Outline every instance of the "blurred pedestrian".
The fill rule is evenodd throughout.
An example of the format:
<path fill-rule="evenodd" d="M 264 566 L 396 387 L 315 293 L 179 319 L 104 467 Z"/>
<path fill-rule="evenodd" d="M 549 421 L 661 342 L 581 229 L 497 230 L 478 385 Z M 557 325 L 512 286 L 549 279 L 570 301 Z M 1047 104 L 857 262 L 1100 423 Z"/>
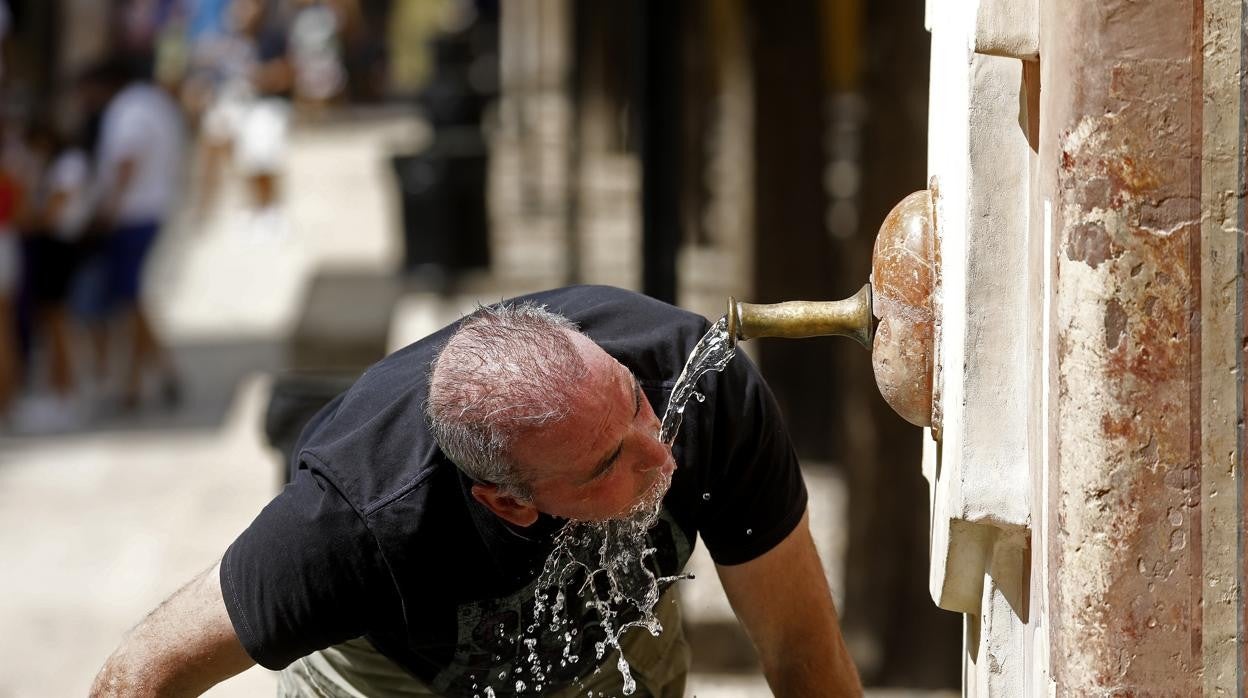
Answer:
<path fill-rule="evenodd" d="M 19 352 L 16 334 L 16 298 L 20 274 L 20 254 L 16 223 L 16 218 L 22 194 L 18 178 L 9 168 L 6 158 L 0 157 L 0 419 L 6 418 L 18 384 Z M 0 144 L 6 141 L 0 134 Z"/>
<path fill-rule="evenodd" d="M 179 379 L 167 350 L 156 335 L 141 300 L 141 278 L 147 255 L 176 203 L 184 158 L 184 137 L 181 116 L 171 96 L 149 82 L 135 79 L 124 61 L 111 60 L 86 74 L 83 84 L 83 97 L 89 106 L 103 107 L 96 152 L 97 182 L 100 200 L 94 223 L 105 239 L 108 277 L 108 300 L 129 342 L 129 354 L 123 374 L 122 408 L 135 408 L 140 402 L 144 373 L 154 370 L 160 382 L 160 393 L 167 404 L 176 403 L 180 395 Z"/>
<path fill-rule="evenodd" d="M 340 37 L 341 22 L 335 9 L 322 0 L 296 0 L 298 8 L 292 21 L 289 34 L 290 53 L 294 79 L 293 85 L 295 97 L 303 108 L 318 110 L 337 96 L 344 86 L 346 76 L 342 61 L 342 51 Z"/>
<path fill-rule="evenodd" d="M 261 0 L 233 0 L 227 14 L 228 35 L 213 44 L 214 50 L 209 54 L 218 75 L 210 105 L 205 111 L 201 127 L 201 196 L 197 206 L 202 213 L 208 209 L 226 152 L 246 182 L 249 210 L 243 226 L 254 234 L 271 235 L 283 233 L 286 225 L 280 199 L 280 184 L 287 144 L 290 116 L 289 98 L 292 90 L 293 76 L 284 31 L 275 20 L 267 4 Z"/>
<path fill-rule="evenodd" d="M 38 179 L 26 201 L 22 217 L 29 274 L 26 285 L 33 315 L 33 344 L 46 358 L 42 361 L 32 361 L 33 366 L 46 367 L 49 395 L 36 395 L 25 403 L 17 418 L 22 431 L 59 431 L 77 427 L 85 416 L 84 406 L 78 399 L 70 315 L 67 302 L 71 283 L 81 260 L 80 239 L 91 213 L 90 166 L 85 151 L 65 138 L 46 120 L 37 120 L 27 129 L 26 146 L 38 165 Z"/>
<path fill-rule="evenodd" d="M 12 19 L 11 12 L 8 5 L 7 0 L 0 0 L 0 78 L 3 77 L 4 68 L 3 61 L 5 41 L 10 31 L 12 23 Z"/>

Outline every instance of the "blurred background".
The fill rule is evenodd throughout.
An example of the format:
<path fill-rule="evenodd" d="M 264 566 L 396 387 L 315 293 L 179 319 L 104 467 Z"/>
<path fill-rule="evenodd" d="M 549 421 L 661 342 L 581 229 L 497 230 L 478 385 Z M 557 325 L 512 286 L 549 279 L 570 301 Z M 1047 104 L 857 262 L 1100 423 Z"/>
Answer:
<path fill-rule="evenodd" d="M 729 295 L 755 302 L 845 298 L 866 282 L 876 229 L 893 202 L 925 185 L 929 39 L 921 0 L 684 0 L 0 0 L 0 557 L 1 696 L 80 695 L 121 634 L 187 578 L 211 564 L 281 485 L 284 458 L 304 420 L 373 361 L 470 311 L 475 303 L 571 283 L 604 283 L 634 289 L 716 319 Z M 815 530 L 855 659 L 873 695 L 911 695 L 958 688 L 962 627 L 958 616 L 936 609 L 927 594 L 928 492 L 918 470 L 922 432 L 898 418 L 876 392 L 867 352 L 841 339 L 757 340 L 748 345 L 780 402 L 810 482 Z M 695 673 L 690 692 L 701 696 L 766 695 L 758 668 L 701 552 L 698 579 L 684 588 Z M 272 673 L 256 668 L 214 690 L 213 695 L 272 695 Z"/>

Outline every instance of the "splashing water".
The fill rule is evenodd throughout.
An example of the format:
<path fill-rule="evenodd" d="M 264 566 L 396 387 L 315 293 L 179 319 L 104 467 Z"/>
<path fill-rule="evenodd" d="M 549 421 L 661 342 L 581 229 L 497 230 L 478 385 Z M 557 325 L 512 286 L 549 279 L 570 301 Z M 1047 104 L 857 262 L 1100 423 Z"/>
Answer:
<path fill-rule="evenodd" d="M 578 630 L 569 607 L 569 593 L 597 615 L 603 639 L 594 643 L 594 661 L 601 661 L 611 648 L 620 652 L 617 667 L 623 679 L 624 695 L 631 695 L 637 687 L 621 648 L 621 638 L 629 628 L 640 627 L 657 637 L 663 626 L 653 611 L 664 587 L 687 576 L 661 576 L 652 558 L 657 550 L 648 543 L 647 532 L 659 519 L 663 497 L 670 486 L 669 474 L 656 482 L 646 496 L 624 518 L 598 522 L 570 521 L 555 536 L 553 550 L 547 558 L 536 585 L 532 622 L 524 631 L 521 644 L 527 651 L 523 664 L 536 683 L 545 683 L 551 667 L 544 664 L 537 650 L 537 634 L 544 629 L 562 636 L 566 643 L 560 661 L 561 667 L 579 662 L 582 656 L 571 651 L 572 641 Z"/>
<path fill-rule="evenodd" d="M 594 660 L 599 663 L 611 648 L 619 653 L 616 666 L 623 680 L 623 695 L 632 695 L 637 687 L 619 641 L 628 629 L 640 626 L 657 638 L 664 628 L 654 611 L 664 587 L 693 575 L 660 576 L 646 532 L 658 522 L 671 480 L 670 474 L 661 477 L 625 517 L 601 522 L 570 521 L 555 535 L 553 547 L 536 582 L 532 624 L 522 627 L 517 647 L 535 688 L 546 683 L 552 666 L 544 663 L 537 646 L 539 634 L 545 629 L 563 637 L 566 643 L 559 661 L 561 666 L 577 663 L 582 657 L 569 651 L 578 629 L 569 607 L 569 592 L 596 614 L 604 640 L 594 643 Z M 679 431 L 686 404 L 691 398 L 701 402 L 706 398 L 694 388 L 698 380 L 709 371 L 722 371 L 736 351 L 729 341 L 726 318 L 722 318 L 698 341 L 675 385 L 661 424 L 659 438 L 670 447 Z M 516 693 L 525 691 L 525 682 L 515 681 Z"/>

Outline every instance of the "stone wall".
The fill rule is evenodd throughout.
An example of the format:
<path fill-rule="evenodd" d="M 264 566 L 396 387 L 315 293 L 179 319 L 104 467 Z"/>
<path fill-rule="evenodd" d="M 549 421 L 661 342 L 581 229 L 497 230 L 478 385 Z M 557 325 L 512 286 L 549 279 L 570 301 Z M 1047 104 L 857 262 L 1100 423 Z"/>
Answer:
<path fill-rule="evenodd" d="M 1243 9 L 1239 3 L 1190 1 L 1173 3 L 1043 3 L 1041 16 L 1042 116 L 1040 186 L 1051 264 L 1050 373 L 1045 497 L 1049 676 L 1059 694 L 1090 689 L 1123 693 L 1207 694 L 1242 691 L 1243 636 L 1236 619 L 1242 608 L 1243 558 L 1236 539 L 1242 528 L 1242 448 L 1236 425 L 1242 423 L 1242 290 L 1243 130 Z"/>

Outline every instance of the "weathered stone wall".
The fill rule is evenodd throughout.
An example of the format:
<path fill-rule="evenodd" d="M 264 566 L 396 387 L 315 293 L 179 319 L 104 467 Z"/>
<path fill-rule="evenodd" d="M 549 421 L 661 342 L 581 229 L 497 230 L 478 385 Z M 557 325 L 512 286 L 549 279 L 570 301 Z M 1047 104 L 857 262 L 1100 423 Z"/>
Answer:
<path fill-rule="evenodd" d="M 1051 339 L 1052 384 L 1048 518 L 1050 662 L 1057 693 L 1196 694 L 1202 690 L 1202 605 L 1204 598 L 1202 519 L 1202 381 L 1235 380 L 1235 375 L 1202 375 L 1202 274 L 1210 252 L 1202 247 L 1202 189 L 1204 4 L 1199 0 L 1158 3 L 1057 1 L 1042 3 L 1040 187 L 1051 215 L 1053 256 Z"/>

